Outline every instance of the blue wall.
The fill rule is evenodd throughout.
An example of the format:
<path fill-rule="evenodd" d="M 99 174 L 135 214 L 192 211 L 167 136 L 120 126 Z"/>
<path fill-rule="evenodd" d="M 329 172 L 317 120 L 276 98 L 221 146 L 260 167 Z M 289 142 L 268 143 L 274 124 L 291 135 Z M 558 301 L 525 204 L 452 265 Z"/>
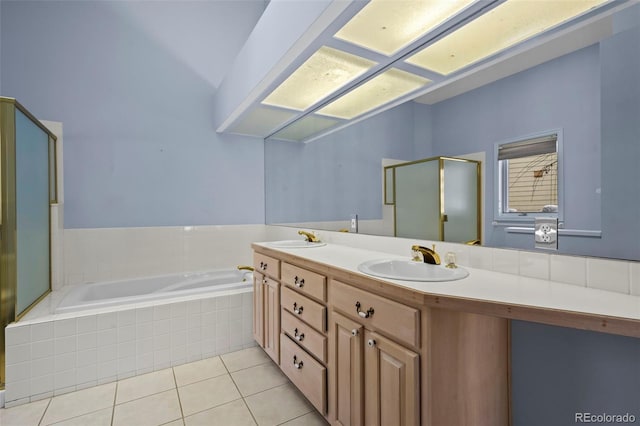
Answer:
<path fill-rule="evenodd" d="M 640 423 L 640 339 L 516 321 L 512 321 L 512 413 L 514 426 L 559 426 L 574 425 L 575 412 L 588 412 L 594 414 L 633 414 Z"/>
<path fill-rule="evenodd" d="M 213 100 L 217 86 L 264 9 L 263 0 L 247 1 L 169 2 L 104 2 L 52 1 L 2 2 L 1 35 L 2 95 L 16 98 L 39 118 L 64 122 L 65 198 L 65 228 L 264 223 L 263 208 L 242 208 L 238 206 L 263 205 L 264 189 L 262 139 L 217 135 L 213 125 Z"/>

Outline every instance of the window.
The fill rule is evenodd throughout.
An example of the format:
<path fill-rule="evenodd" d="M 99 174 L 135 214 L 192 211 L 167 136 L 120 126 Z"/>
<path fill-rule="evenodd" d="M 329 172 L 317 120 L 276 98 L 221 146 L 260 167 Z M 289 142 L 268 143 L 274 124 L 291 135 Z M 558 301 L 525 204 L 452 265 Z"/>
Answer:
<path fill-rule="evenodd" d="M 560 149 L 561 131 L 553 131 L 506 143 L 496 144 L 497 171 L 498 207 L 496 220 L 529 220 L 535 217 L 556 217 L 561 219 L 561 187 L 562 183 L 560 161 L 561 156 Z"/>

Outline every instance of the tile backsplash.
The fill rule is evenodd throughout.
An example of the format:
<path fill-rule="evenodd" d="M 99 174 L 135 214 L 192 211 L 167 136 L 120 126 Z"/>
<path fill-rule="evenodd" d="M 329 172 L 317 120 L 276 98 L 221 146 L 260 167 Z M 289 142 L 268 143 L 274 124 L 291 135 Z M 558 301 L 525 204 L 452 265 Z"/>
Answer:
<path fill-rule="evenodd" d="M 324 242 L 340 244 L 357 248 L 375 250 L 397 255 L 410 255 L 411 244 L 419 244 L 429 247 L 435 243 L 437 253 L 442 255 L 449 251 L 455 252 L 458 264 L 468 267 L 518 275 L 625 294 L 640 296 L 640 262 L 553 254 L 544 252 L 497 248 L 399 238 L 345 233 L 317 230 L 317 234 Z M 299 238 L 296 228 L 267 226 L 267 240 L 292 239 Z"/>
<path fill-rule="evenodd" d="M 222 268 L 251 263 L 251 242 L 300 238 L 295 227 L 260 225 L 226 225 L 221 226 L 77 229 L 64 229 L 64 284 L 71 284 L 119 279 L 179 272 Z M 640 266 L 638 262 L 564 255 L 542 252 L 515 250 L 380 236 L 315 230 L 321 239 L 327 242 L 399 255 L 410 256 L 410 246 L 417 243 L 430 247 L 435 244 L 437 253 L 455 252 L 458 264 L 465 266 L 615 292 L 640 296 Z"/>

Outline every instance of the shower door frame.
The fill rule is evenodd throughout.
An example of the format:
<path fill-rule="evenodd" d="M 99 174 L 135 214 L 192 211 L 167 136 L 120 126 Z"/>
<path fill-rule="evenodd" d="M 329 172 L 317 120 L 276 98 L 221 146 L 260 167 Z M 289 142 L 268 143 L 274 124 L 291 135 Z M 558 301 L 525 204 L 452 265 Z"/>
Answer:
<path fill-rule="evenodd" d="M 18 320 L 28 313 L 39 302 L 51 292 L 52 271 L 51 256 L 52 247 L 51 234 L 51 205 L 57 202 L 57 179 L 56 136 L 16 100 L 12 98 L 0 97 L 0 390 L 4 389 L 6 378 L 5 364 L 6 360 L 4 328 L 10 323 Z M 49 284 L 47 290 L 21 312 L 17 312 L 17 243 L 16 180 L 16 110 L 19 111 L 48 136 L 48 145 L 49 207 L 48 211 L 49 275 Z"/>

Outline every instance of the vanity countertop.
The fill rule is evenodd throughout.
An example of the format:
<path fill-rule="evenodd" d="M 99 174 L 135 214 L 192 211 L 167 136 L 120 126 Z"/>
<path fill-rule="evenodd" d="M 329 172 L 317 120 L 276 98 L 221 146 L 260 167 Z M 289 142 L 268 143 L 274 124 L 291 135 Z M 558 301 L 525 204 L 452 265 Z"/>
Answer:
<path fill-rule="evenodd" d="M 360 263 L 375 259 L 408 259 L 403 256 L 333 244 L 328 244 L 322 247 L 297 249 L 274 248 L 265 243 L 254 243 L 252 247 L 265 253 L 279 253 L 344 271 L 350 274 L 389 284 L 421 294 L 434 306 L 471 311 L 499 316 L 624 335 L 640 337 L 640 297 L 539 279 L 466 267 L 470 274 L 465 279 L 443 282 L 424 282 L 404 281 L 375 277 L 359 272 L 357 268 Z"/>

